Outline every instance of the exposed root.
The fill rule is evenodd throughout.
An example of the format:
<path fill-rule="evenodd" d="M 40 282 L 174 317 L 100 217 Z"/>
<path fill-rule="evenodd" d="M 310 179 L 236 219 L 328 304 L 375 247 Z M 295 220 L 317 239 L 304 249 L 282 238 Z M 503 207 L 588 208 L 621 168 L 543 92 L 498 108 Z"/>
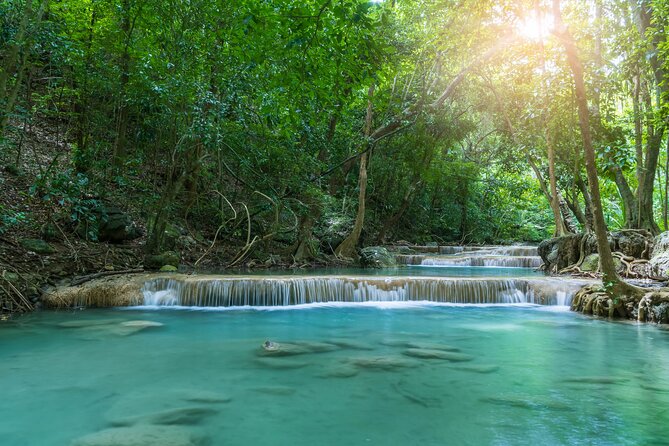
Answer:
<path fill-rule="evenodd" d="M 572 301 L 571 310 L 600 317 L 613 318 L 633 319 L 642 322 L 669 323 L 669 288 L 656 289 L 647 292 L 641 289 L 631 288 L 624 292 L 607 291 L 599 284 L 593 284 L 584 287 L 576 293 Z"/>

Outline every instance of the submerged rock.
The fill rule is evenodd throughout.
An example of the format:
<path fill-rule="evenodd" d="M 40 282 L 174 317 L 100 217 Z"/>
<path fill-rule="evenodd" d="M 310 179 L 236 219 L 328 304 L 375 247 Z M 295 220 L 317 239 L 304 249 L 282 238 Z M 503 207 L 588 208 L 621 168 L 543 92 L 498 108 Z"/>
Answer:
<path fill-rule="evenodd" d="M 265 394 L 281 396 L 287 396 L 292 395 L 296 392 L 296 388 L 285 386 L 264 386 L 262 387 L 257 387 L 250 389 L 256 392 Z"/>
<path fill-rule="evenodd" d="M 354 340 L 342 339 L 331 339 L 328 343 L 339 347 L 343 349 L 359 350 L 368 351 L 374 350 L 374 347 L 368 344 L 359 342 Z"/>
<path fill-rule="evenodd" d="M 562 382 L 568 383 L 579 384 L 603 384 L 610 385 L 617 384 L 629 381 L 629 379 L 625 378 L 612 377 L 608 376 L 579 376 L 575 377 L 569 377 L 562 380 Z"/>
<path fill-rule="evenodd" d="M 403 368 L 411 368 L 418 367 L 421 363 L 395 356 L 377 356 L 375 357 L 362 357 L 349 359 L 350 363 L 357 367 L 367 369 L 374 369 L 391 371 Z"/>
<path fill-rule="evenodd" d="M 461 350 L 458 348 L 450 345 L 437 343 L 423 342 L 412 342 L 407 342 L 406 346 L 410 348 L 422 349 L 435 350 L 440 350 L 452 352 L 458 352 Z"/>
<path fill-rule="evenodd" d="M 489 374 L 498 371 L 501 367 L 494 365 L 471 365 L 467 366 L 463 366 L 451 367 L 455 370 L 463 371 L 482 374 Z"/>
<path fill-rule="evenodd" d="M 413 403 L 421 406 L 427 408 L 433 407 L 437 407 L 441 406 L 441 400 L 437 398 L 427 395 L 422 395 L 418 394 L 412 389 L 410 389 L 408 383 L 401 381 L 394 384 L 393 383 L 393 387 L 398 394 L 402 396 L 409 401 Z"/>
<path fill-rule="evenodd" d="M 281 343 L 270 341 L 265 341 L 262 345 L 260 350 L 257 352 L 259 356 L 291 356 L 312 353 L 308 348 L 296 344 L 288 343 Z"/>
<path fill-rule="evenodd" d="M 126 322 L 126 320 L 120 319 L 88 319 L 86 320 L 77 320 L 61 322 L 57 324 L 58 327 L 65 328 L 82 328 L 97 327 L 109 325 L 114 325 Z"/>
<path fill-rule="evenodd" d="M 541 397 L 535 397 L 515 395 L 501 395 L 499 396 L 493 396 L 482 398 L 481 401 L 483 402 L 505 406 L 512 407 L 534 410 L 539 409 L 544 409 L 564 411 L 573 410 L 569 405 L 552 399 Z"/>
<path fill-rule="evenodd" d="M 77 333 L 82 335 L 87 339 L 96 339 L 110 335 L 117 336 L 129 336 L 149 328 L 161 327 L 163 324 L 158 322 L 141 320 L 128 321 L 108 320 L 92 320 L 90 321 L 70 321 L 59 324 L 60 327 L 78 329 Z"/>
<path fill-rule="evenodd" d="M 185 395 L 180 398 L 183 400 L 189 402 L 199 403 L 206 404 L 210 404 L 229 403 L 232 399 L 231 397 L 226 395 L 214 392 L 199 390 L 195 391 L 184 391 Z"/>
<path fill-rule="evenodd" d="M 145 414 L 112 420 L 110 424 L 115 427 L 126 427 L 142 423 L 146 424 L 165 425 L 195 425 L 200 423 L 203 419 L 216 413 L 216 410 L 206 407 L 183 407 L 181 408 L 169 409 L 164 411 Z"/>
<path fill-rule="evenodd" d="M 293 343 L 298 346 L 303 347 L 307 349 L 313 353 L 319 353 L 335 351 L 340 349 L 340 347 L 332 343 L 317 342 L 311 341 L 297 341 Z"/>
<path fill-rule="evenodd" d="M 282 370 L 294 369 L 303 368 L 309 366 L 309 363 L 303 362 L 298 362 L 290 359 L 278 357 L 267 357 L 263 358 L 256 358 L 255 362 L 264 367 L 273 369 Z"/>
<path fill-rule="evenodd" d="M 180 427 L 172 426 L 144 425 L 139 425 L 131 427 L 123 427 L 106 429 L 95 433 L 84 436 L 76 440 L 71 444 L 74 446 L 201 446 L 205 444 L 205 437 Z"/>
<path fill-rule="evenodd" d="M 147 389 L 145 393 L 134 393 L 118 396 L 105 414 L 105 418 L 112 426 L 126 426 L 140 422 L 152 424 L 196 424 L 204 418 L 214 414 L 216 410 L 212 409 L 212 405 L 231 401 L 230 396 L 195 388 L 197 389 L 164 389 L 160 391 Z M 192 405 L 196 402 L 200 405 Z"/>
<path fill-rule="evenodd" d="M 159 322 L 142 320 L 133 320 L 135 321 L 130 321 L 122 322 L 120 325 L 124 327 L 146 328 L 155 327 L 160 327 L 165 325 Z"/>
<path fill-rule="evenodd" d="M 436 359 L 445 360 L 453 362 L 464 362 L 474 360 L 473 356 L 461 353 L 430 349 L 410 348 L 403 352 L 405 355 L 422 359 Z"/>
<path fill-rule="evenodd" d="M 325 372 L 319 376 L 323 378 L 347 378 L 355 376 L 359 373 L 359 369 L 350 365 L 342 364 L 330 368 Z"/>
<path fill-rule="evenodd" d="M 313 353 L 322 353 L 341 349 L 338 346 L 330 343 L 307 341 L 296 341 L 289 343 L 280 342 L 282 343 L 267 340 L 262 345 L 258 353 L 261 356 L 290 356 Z"/>

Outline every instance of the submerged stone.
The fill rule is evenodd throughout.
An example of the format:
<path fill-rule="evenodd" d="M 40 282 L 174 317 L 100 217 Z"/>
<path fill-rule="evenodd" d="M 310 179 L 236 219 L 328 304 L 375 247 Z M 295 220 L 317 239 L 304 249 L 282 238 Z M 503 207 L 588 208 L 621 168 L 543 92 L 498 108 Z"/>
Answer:
<path fill-rule="evenodd" d="M 268 368 L 280 370 L 295 369 L 307 367 L 310 363 L 303 362 L 299 362 L 285 358 L 277 357 L 266 357 L 264 358 L 256 358 L 255 362 L 266 368 Z"/>
<path fill-rule="evenodd" d="M 541 397 L 527 397 L 515 395 L 502 395 L 487 397 L 481 399 L 482 402 L 506 406 L 533 410 L 540 409 L 544 409 L 564 411 L 571 410 L 573 409 L 567 404 L 554 400 Z"/>
<path fill-rule="evenodd" d="M 159 322 L 142 320 L 132 320 L 134 321 L 130 321 L 122 322 L 120 325 L 124 327 L 147 328 L 154 327 L 160 327 L 165 325 Z"/>
<path fill-rule="evenodd" d="M 412 343 L 412 341 L 401 339 L 385 339 L 379 342 L 382 345 L 392 347 L 401 347 L 410 348 Z"/>
<path fill-rule="evenodd" d="M 436 359 L 445 360 L 453 362 L 464 362 L 474 360 L 473 356 L 461 353 L 438 350 L 428 349 L 411 348 L 404 351 L 403 354 L 413 357 L 424 359 Z"/>
<path fill-rule="evenodd" d="M 640 387 L 643 389 L 655 392 L 665 393 L 669 393 L 669 388 L 665 388 L 663 387 L 646 384 L 640 384 Z"/>
<path fill-rule="evenodd" d="M 232 399 L 231 397 L 226 395 L 208 391 L 196 390 L 198 391 L 185 391 L 186 395 L 180 398 L 185 401 L 198 403 L 209 404 L 229 403 Z"/>
<path fill-rule="evenodd" d="M 581 384 L 604 384 L 608 385 L 617 384 L 629 381 L 629 379 L 625 378 L 621 378 L 605 376 L 581 376 L 577 377 L 571 377 L 561 380 L 566 383 Z"/>
<path fill-rule="evenodd" d="M 272 395 L 283 396 L 288 396 L 293 394 L 297 391 L 295 388 L 286 386 L 264 386 L 262 387 L 256 387 L 250 390 L 260 393 Z"/>
<path fill-rule="evenodd" d="M 319 353 L 328 352 L 341 349 L 338 346 L 330 343 L 307 341 L 295 341 L 291 343 L 277 342 L 267 340 L 262 344 L 261 349 L 258 353 L 261 356 L 289 356 L 313 353 Z"/>
<path fill-rule="evenodd" d="M 287 343 L 281 343 L 270 341 L 266 341 L 256 353 L 260 356 L 291 356 L 312 353 L 308 348 L 297 344 Z"/>
<path fill-rule="evenodd" d="M 142 423 L 146 424 L 165 425 L 195 425 L 200 423 L 203 419 L 216 413 L 217 411 L 213 409 L 204 407 L 184 407 L 180 408 L 170 409 L 164 411 L 117 419 L 110 422 L 113 427 L 126 427 Z"/>
<path fill-rule="evenodd" d="M 355 376 L 359 373 L 359 369 L 350 365 L 339 365 L 330 368 L 325 372 L 319 376 L 323 378 L 347 378 Z"/>
<path fill-rule="evenodd" d="M 204 437 L 181 427 L 171 426 L 145 425 L 139 425 L 131 427 L 122 427 L 106 429 L 95 433 L 84 436 L 76 440 L 71 444 L 74 446 L 201 446 L 205 444 Z"/>
<path fill-rule="evenodd" d="M 366 369 L 374 369 L 390 371 L 405 368 L 411 368 L 420 366 L 418 362 L 395 356 L 378 356 L 376 357 L 364 357 L 354 358 L 350 360 L 350 363 L 358 367 Z"/>
<path fill-rule="evenodd" d="M 345 339 L 334 339 L 329 341 L 329 343 L 339 347 L 343 349 L 347 349 L 369 351 L 374 350 L 374 347 L 368 344 L 362 343 L 357 341 Z"/>
<path fill-rule="evenodd" d="M 458 348 L 450 345 L 437 343 L 423 342 L 417 342 L 411 341 L 413 342 L 408 342 L 406 346 L 410 348 L 422 349 L 435 350 L 440 350 L 452 352 L 458 352 L 461 350 Z"/>
<path fill-rule="evenodd" d="M 293 343 L 298 346 L 303 347 L 307 349 L 313 353 L 320 353 L 333 351 L 341 349 L 340 347 L 332 343 L 317 342 L 311 341 L 297 341 Z"/>
<path fill-rule="evenodd" d="M 500 367 L 495 365 L 470 365 L 468 366 L 463 366 L 451 367 L 455 370 L 484 374 L 494 373 L 500 369 Z"/>
<path fill-rule="evenodd" d="M 399 382 L 394 384 L 393 387 L 398 394 L 402 396 L 409 401 L 413 403 L 421 406 L 427 408 L 433 407 L 437 407 L 441 406 L 441 399 L 429 396 L 420 395 L 409 389 L 406 383 L 402 381 Z"/>
<path fill-rule="evenodd" d="M 122 323 L 127 321 L 121 319 L 92 319 L 88 320 L 78 320 L 68 321 L 62 322 L 57 324 L 58 327 L 65 328 L 83 328 L 105 326 L 109 325 L 113 325 Z"/>

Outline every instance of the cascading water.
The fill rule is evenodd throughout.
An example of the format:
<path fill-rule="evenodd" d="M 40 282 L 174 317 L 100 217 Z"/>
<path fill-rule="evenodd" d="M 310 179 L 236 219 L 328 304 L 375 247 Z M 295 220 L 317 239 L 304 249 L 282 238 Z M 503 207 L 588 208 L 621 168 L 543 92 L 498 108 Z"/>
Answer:
<path fill-rule="evenodd" d="M 142 290 L 145 305 L 156 306 L 232 307 L 241 306 L 269 307 L 331 302 L 427 301 L 435 302 L 469 304 L 497 304 L 524 303 L 554 305 L 567 303 L 583 283 L 577 282 L 568 282 L 549 279 L 506 279 L 496 278 L 474 279 L 460 279 L 437 277 L 397 277 L 387 278 L 365 277 L 290 277 L 272 278 L 234 277 L 228 276 L 178 279 L 160 278 L 146 282 Z"/>
<path fill-rule="evenodd" d="M 542 262 L 540 257 L 528 256 L 507 256 L 488 256 L 444 257 L 423 257 L 420 261 L 420 265 L 433 266 L 474 266 L 507 267 L 536 268 L 540 266 Z M 410 264 L 417 264 L 415 263 L 407 263 Z"/>
<path fill-rule="evenodd" d="M 424 251 L 419 247 L 413 247 L 420 252 L 413 254 L 396 254 L 396 260 L 398 264 L 405 265 L 448 266 L 493 267 L 536 268 L 541 267 L 542 261 L 538 254 L 536 247 L 528 246 L 439 246 L 437 255 L 433 254 L 434 249 Z"/>

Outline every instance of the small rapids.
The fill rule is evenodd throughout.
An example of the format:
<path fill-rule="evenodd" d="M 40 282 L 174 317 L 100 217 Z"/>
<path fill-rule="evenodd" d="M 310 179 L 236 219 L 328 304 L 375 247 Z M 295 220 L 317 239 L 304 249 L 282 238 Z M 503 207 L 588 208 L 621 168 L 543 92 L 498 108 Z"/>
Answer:
<path fill-rule="evenodd" d="M 493 267 L 536 268 L 541 267 L 542 261 L 538 254 L 536 247 L 528 246 L 484 246 L 480 247 L 462 246 L 441 246 L 436 250 L 432 249 L 413 254 L 400 254 L 396 255 L 397 264 L 408 265 L 439 266 Z"/>

